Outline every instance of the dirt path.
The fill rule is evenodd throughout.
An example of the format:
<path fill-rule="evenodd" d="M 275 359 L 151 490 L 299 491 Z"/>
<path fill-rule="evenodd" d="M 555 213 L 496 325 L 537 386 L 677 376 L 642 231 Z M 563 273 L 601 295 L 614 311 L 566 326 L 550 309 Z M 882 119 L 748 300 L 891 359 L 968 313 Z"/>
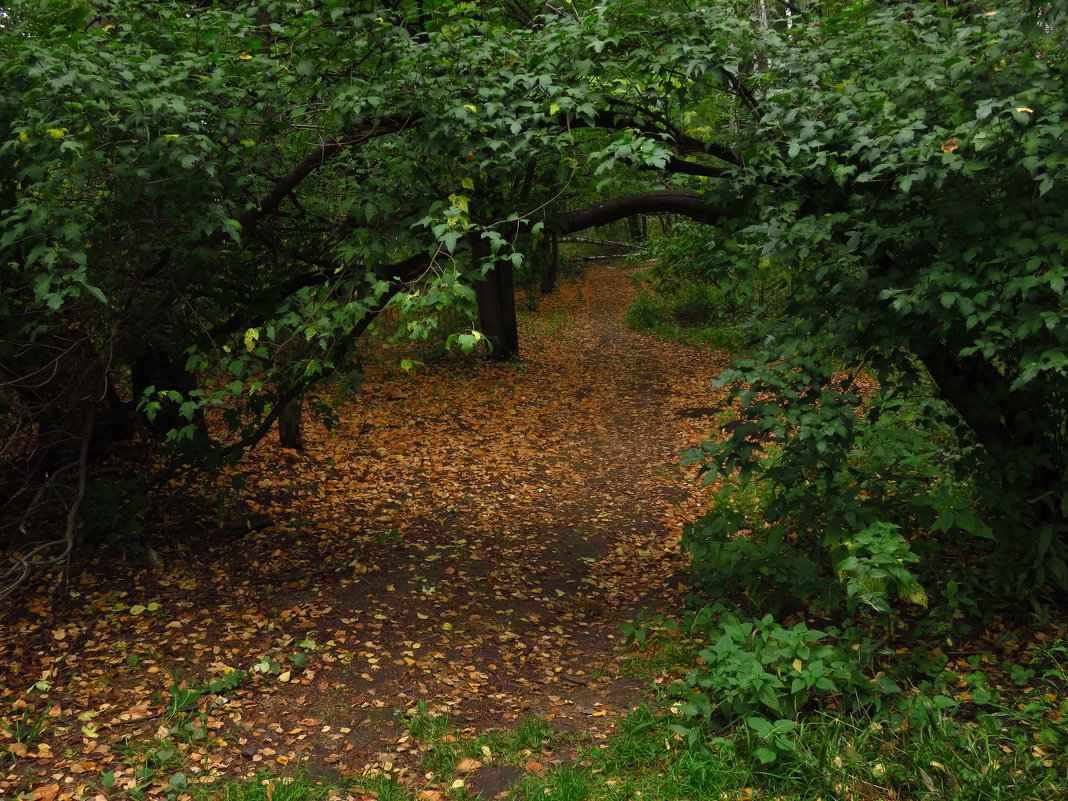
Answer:
<path fill-rule="evenodd" d="M 472 730 L 513 725 L 526 715 L 540 715 L 557 728 L 602 732 L 643 696 L 642 683 L 625 675 L 619 629 L 640 608 L 676 610 L 686 589 L 676 542 L 683 523 L 697 515 L 698 493 L 674 466 L 683 448 L 702 437 L 719 402 L 708 387 L 723 360 L 675 344 L 652 341 L 621 323 L 633 290 L 630 276 L 610 267 L 596 267 L 523 318 L 524 361 L 510 366 L 463 362 L 399 371 L 393 350 L 370 356 L 364 390 L 338 408 L 341 428 L 311 428 L 304 456 L 268 447 L 230 474 L 248 489 L 229 496 L 228 525 L 202 530 L 187 547 L 161 547 L 165 567 L 130 574 L 129 566 L 92 565 L 75 583 L 77 598 L 46 591 L 4 610 L 0 702 L 20 700 L 47 724 L 0 784 L 0 795 L 54 781 L 67 794 L 113 770 L 121 788 L 137 767 L 120 743 L 169 734 L 166 707 L 176 681 L 198 688 L 234 669 L 250 672 L 229 703 L 214 708 L 185 765 L 192 780 L 302 762 L 321 775 L 336 776 L 386 762 L 402 764 L 415 747 L 404 735 L 404 714 L 420 701 Z M 236 524 L 248 516 L 272 524 L 248 533 Z"/>

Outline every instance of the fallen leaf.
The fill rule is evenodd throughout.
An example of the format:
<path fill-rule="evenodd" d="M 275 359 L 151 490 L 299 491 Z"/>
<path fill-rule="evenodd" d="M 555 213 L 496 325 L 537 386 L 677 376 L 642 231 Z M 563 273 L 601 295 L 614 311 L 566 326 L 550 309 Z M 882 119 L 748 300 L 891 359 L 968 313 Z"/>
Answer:
<path fill-rule="evenodd" d="M 26 758 L 28 750 L 25 743 L 17 742 L 5 746 L 6 750 L 16 757 Z"/>
<path fill-rule="evenodd" d="M 53 801 L 59 793 L 61 789 L 59 783 L 54 783 L 35 788 L 30 792 L 34 801 Z"/>

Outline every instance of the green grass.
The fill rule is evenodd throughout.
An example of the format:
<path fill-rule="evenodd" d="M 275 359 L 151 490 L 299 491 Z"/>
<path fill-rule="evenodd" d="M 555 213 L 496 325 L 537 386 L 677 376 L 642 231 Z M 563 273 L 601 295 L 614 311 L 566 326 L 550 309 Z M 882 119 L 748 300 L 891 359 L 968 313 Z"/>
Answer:
<path fill-rule="evenodd" d="M 331 787 L 316 784 L 304 774 L 299 772 L 291 777 L 282 777 L 265 773 L 252 779 L 231 783 L 221 790 L 203 791 L 196 796 L 199 799 L 215 801 L 318 801 L 329 796 Z M 400 801 L 406 796 L 398 795 L 391 799 L 384 793 L 377 796 L 382 801 Z"/>
<path fill-rule="evenodd" d="M 521 317 L 521 323 L 524 334 L 538 335 L 561 341 L 574 341 L 574 325 L 570 314 L 565 309 L 553 309 L 548 311 L 538 312 L 529 312 Z"/>
<path fill-rule="evenodd" d="M 588 745 L 576 761 L 558 766 L 545 775 L 528 774 L 515 789 L 515 797 L 553 801 L 699 801 L 710 799 L 817 801 L 894 798 L 921 801 L 1035 801 L 1068 796 L 1063 755 L 1052 744 L 1044 752 L 1037 728 L 1014 727 L 1009 707 L 992 716 L 947 715 L 917 700 L 876 716 L 813 711 L 803 717 L 769 756 L 766 740 L 744 722 L 708 731 L 699 744 L 689 747 L 676 729 L 681 719 L 667 704 L 639 706 L 619 722 L 608 743 Z M 546 721 L 528 717 L 512 732 L 493 732 L 466 739 L 442 716 L 431 715 L 420 709 L 409 719 L 408 732 L 429 748 L 419 771 L 433 772 L 444 797 L 465 798 L 464 791 L 448 791 L 457 758 L 472 755 L 481 760 L 522 764 L 524 756 L 555 743 Z M 401 782 L 392 774 L 369 774 L 332 785 L 317 785 L 300 772 L 290 779 L 264 774 L 211 793 L 213 801 L 319 801 L 333 791 L 370 793 L 380 801 L 411 801 L 424 788 Z M 1058 717 L 1053 706 L 1032 717 L 1032 722 Z"/>
<path fill-rule="evenodd" d="M 709 738 L 698 748 L 685 747 L 674 735 L 671 718 L 645 707 L 632 712 L 607 747 L 590 752 L 581 766 L 565 765 L 543 777 L 529 777 L 521 787 L 528 797 L 567 801 L 621 801 L 639 798 L 649 801 L 697 801 L 720 798 L 760 798 L 811 801 L 846 798 L 985 799 L 992 801 L 1064 797 L 1067 788 L 1063 775 L 1043 767 L 1037 770 L 1027 742 L 1019 742 L 1006 754 L 1003 741 L 992 737 L 979 726 L 947 721 L 941 729 L 918 731 L 878 719 L 818 716 L 796 728 L 791 749 L 766 763 L 754 755 L 761 742 L 743 727 Z"/>
<path fill-rule="evenodd" d="M 553 733 L 550 724 L 543 719 L 531 716 L 523 719 L 511 735 L 505 737 L 505 749 L 508 754 L 515 755 L 520 754 L 526 751 L 531 752 L 540 750 L 549 742 Z"/>
<path fill-rule="evenodd" d="M 707 349 L 725 349 L 735 351 L 745 348 L 753 337 L 755 321 L 744 317 L 724 314 L 710 287 L 694 283 L 687 283 L 669 294 L 654 293 L 644 289 L 640 290 L 627 313 L 626 322 L 633 328 L 660 338 L 675 340 Z"/>

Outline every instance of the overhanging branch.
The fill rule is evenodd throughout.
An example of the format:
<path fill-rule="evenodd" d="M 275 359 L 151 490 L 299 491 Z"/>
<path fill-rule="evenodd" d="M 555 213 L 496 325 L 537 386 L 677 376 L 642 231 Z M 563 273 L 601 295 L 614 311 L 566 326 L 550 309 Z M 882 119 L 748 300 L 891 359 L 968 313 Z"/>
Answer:
<path fill-rule="evenodd" d="M 545 221 L 546 227 L 560 234 L 568 234 L 603 225 L 639 214 L 674 213 L 705 224 L 714 224 L 732 216 L 728 210 L 711 204 L 698 193 L 680 190 L 659 190 L 625 196 L 600 203 L 581 209 L 549 217 Z M 519 230 L 528 230 L 537 221 L 527 220 L 518 225 Z"/>

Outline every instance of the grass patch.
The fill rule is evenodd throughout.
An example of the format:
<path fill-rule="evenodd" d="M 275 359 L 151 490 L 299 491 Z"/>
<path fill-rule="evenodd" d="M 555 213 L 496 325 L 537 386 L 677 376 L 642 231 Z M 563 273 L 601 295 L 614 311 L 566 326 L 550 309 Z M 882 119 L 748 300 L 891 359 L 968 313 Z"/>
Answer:
<path fill-rule="evenodd" d="M 753 338 L 759 321 L 755 316 L 733 312 L 726 309 L 721 295 L 715 287 L 695 281 L 684 281 L 658 292 L 641 286 L 627 313 L 626 321 L 632 328 L 662 338 L 680 341 L 702 348 L 738 351 L 748 346 Z"/>
<path fill-rule="evenodd" d="M 625 719 L 606 748 L 589 751 L 581 764 L 563 766 L 542 777 L 529 777 L 519 789 L 528 797 L 568 801 L 620 801 L 639 798 L 649 801 L 692 801 L 696 799 L 788 799 L 792 801 L 825 801 L 835 799 L 987 799 L 992 801 L 1065 797 L 1064 771 L 1051 768 L 1033 755 L 1034 745 L 1029 737 L 1014 741 L 992 736 L 980 723 L 946 719 L 934 726 L 918 726 L 903 716 L 866 717 L 819 714 L 798 725 L 790 734 L 789 747 L 770 758 L 759 756 L 765 740 L 744 724 L 708 735 L 699 745 L 687 745 L 675 729 L 677 717 L 642 706 Z"/>
<path fill-rule="evenodd" d="M 552 309 L 544 312 L 528 312 L 520 317 L 523 334 L 541 336 L 560 341 L 574 341 L 574 325 L 570 314 L 565 309 Z"/>
<path fill-rule="evenodd" d="M 203 791 L 194 797 L 203 801 L 318 801 L 330 797 L 331 787 L 314 783 L 306 774 L 299 772 L 290 778 L 264 773 L 254 778 L 228 784 L 222 790 Z M 379 795 L 380 801 L 390 801 L 383 795 Z M 397 796 L 395 801 L 400 801 L 405 796 Z"/>

